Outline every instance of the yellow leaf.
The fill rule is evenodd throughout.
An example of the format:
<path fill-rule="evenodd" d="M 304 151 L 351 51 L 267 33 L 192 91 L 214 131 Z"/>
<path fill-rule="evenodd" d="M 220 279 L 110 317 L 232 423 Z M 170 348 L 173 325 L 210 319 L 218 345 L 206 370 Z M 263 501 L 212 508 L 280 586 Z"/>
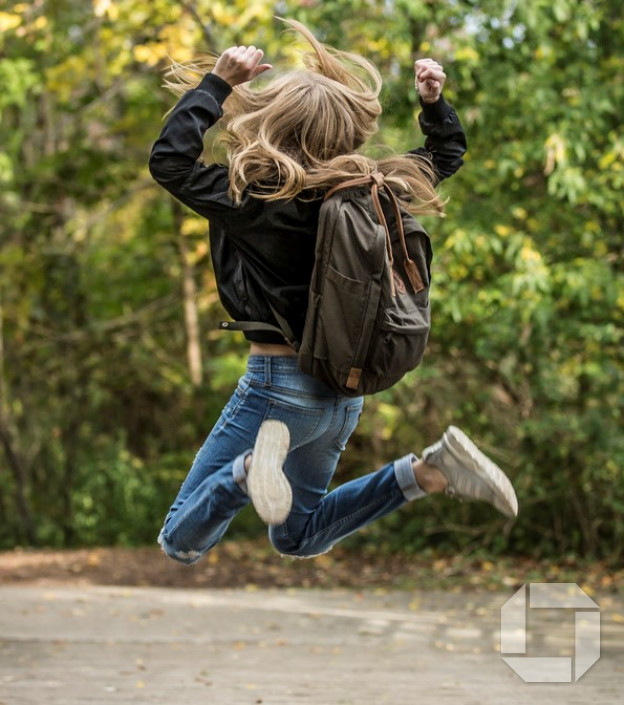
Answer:
<path fill-rule="evenodd" d="M 519 207 L 514 207 L 512 210 L 512 214 L 515 218 L 519 219 L 524 220 L 527 218 L 527 212 L 524 208 L 517 206 Z"/>
<path fill-rule="evenodd" d="M 606 169 L 612 165 L 615 161 L 617 157 L 614 152 L 608 152 L 603 155 L 599 161 L 599 165 L 602 170 Z"/>
<path fill-rule="evenodd" d="M 551 174 L 556 166 L 566 162 L 567 146 L 565 139 L 557 133 L 552 133 L 547 139 L 545 143 L 546 159 L 544 170 L 544 174 L 549 175 Z"/>
<path fill-rule="evenodd" d="M 90 566 L 96 566 L 100 564 L 101 562 L 101 557 L 98 552 L 93 551 L 88 554 L 87 560 L 87 564 Z"/>
<path fill-rule="evenodd" d="M 526 262 L 541 262 L 541 255 L 535 250 L 531 246 L 525 245 L 521 250 L 521 258 Z"/>
<path fill-rule="evenodd" d="M 499 224 L 494 227 L 494 231 L 501 237 L 505 237 L 512 233 L 512 229 L 508 226 L 500 224 Z"/>
<path fill-rule="evenodd" d="M 7 13 L 3 12 L 0 12 L 0 32 L 4 32 L 13 29 L 17 28 L 21 23 L 21 18 L 17 15 Z"/>
<path fill-rule="evenodd" d="M 148 45 L 138 45 L 133 48 L 133 55 L 135 60 L 140 63 L 144 63 L 150 65 L 155 65 L 162 59 L 167 57 L 167 51 L 166 47 L 160 44 L 153 43 Z"/>
<path fill-rule="evenodd" d="M 476 62 L 480 59 L 478 52 L 474 48 L 470 46 L 466 46 L 458 49 L 455 53 L 455 59 L 458 61 Z"/>
<path fill-rule="evenodd" d="M 226 12 L 225 4 L 221 2 L 212 2 L 210 8 L 213 16 L 215 20 L 218 24 L 227 24 L 227 20 L 228 18 Z"/>
<path fill-rule="evenodd" d="M 205 220 L 194 216 L 189 216 L 184 219 L 180 230 L 182 235 L 193 235 L 204 234 L 206 230 Z"/>

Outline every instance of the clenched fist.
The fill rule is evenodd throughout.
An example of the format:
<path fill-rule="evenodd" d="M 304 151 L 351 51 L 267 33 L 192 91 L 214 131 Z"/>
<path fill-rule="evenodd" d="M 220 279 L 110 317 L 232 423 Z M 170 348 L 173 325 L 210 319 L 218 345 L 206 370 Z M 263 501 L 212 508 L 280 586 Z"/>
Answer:
<path fill-rule="evenodd" d="M 442 92 L 446 77 L 442 66 L 431 58 L 424 58 L 426 59 L 417 60 L 414 65 L 415 75 L 415 87 L 424 103 L 435 103 L 439 98 Z"/>
<path fill-rule="evenodd" d="M 255 78 L 262 73 L 273 68 L 270 63 L 259 64 L 264 54 L 262 50 L 253 46 L 236 46 L 228 48 L 219 56 L 212 73 L 228 83 L 232 87 L 249 81 Z"/>

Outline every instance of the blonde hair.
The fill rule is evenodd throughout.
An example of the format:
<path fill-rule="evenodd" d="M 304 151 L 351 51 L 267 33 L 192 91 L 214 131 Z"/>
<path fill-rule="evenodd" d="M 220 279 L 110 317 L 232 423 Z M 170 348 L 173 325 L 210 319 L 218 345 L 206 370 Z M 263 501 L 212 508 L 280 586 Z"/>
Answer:
<path fill-rule="evenodd" d="M 304 53 L 304 69 L 290 71 L 256 87 L 246 83 L 235 86 L 224 107 L 223 136 L 228 152 L 231 198 L 239 203 L 246 188 L 257 198 L 268 200 L 291 199 L 309 190 L 325 189 L 348 179 L 381 171 L 397 195 L 405 199 L 410 210 L 416 213 L 442 213 L 444 203 L 433 187 L 437 180 L 429 161 L 416 155 L 398 155 L 376 161 L 356 151 L 378 130 L 377 119 L 382 111 L 379 99 L 382 83 L 381 75 L 372 63 L 359 55 L 335 49 L 319 42 L 305 26 L 295 20 L 283 20 L 294 30 L 303 36 L 313 51 Z M 194 64 L 173 64 L 167 75 L 166 86 L 179 96 L 196 86 L 202 75 L 214 66 L 217 57 L 206 56 Z"/>

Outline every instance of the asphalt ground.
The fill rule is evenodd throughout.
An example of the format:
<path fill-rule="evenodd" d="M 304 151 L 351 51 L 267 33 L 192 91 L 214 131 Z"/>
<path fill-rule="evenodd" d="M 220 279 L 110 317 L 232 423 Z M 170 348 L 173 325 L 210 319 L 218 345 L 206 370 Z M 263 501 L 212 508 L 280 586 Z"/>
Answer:
<path fill-rule="evenodd" d="M 514 593 L 470 593 L 279 589 L 188 589 L 82 586 L 32 586 L 0 585 L 0 705 L 218 704 L 223 705 L 382 705 L 386 703 L 412 705 L 505 705 L 614 704 L 624 703 L 624 599 L 613 595 L 593 596 L 600 614 L 599 659 L 577 682 L 527 683 L 503 659 L 500 648 L 501 610 Z M 549 672 L 548 659 L 567 657 L 572 664 L 577 660 L 573 609 L 527 610 L 527 655 L 539 658 Z"/>

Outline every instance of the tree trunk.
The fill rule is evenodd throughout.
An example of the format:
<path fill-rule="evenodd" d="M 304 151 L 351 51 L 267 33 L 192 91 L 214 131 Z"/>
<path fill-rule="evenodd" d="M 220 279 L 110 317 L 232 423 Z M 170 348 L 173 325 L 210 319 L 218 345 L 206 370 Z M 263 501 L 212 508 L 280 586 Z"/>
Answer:
<path fill-rule="evenodd" d="M 15 483 L 15 502 L 20 520 L 22 537 L 30 544 L 34 543 L 36 538 L 34 525 L 26 497 L 27 478 L 24 464 L 15 446 L 9 427 L 7 415 L 8 405 L 6 395 L 6 386 L 4 372 L 4 350 L 2 294 L 0 290 L 0 443 L 2 447 Z"/>
<path fill-rule="evenodd" d="M 15 482 L 15 502 L 21 525 L 21 531 L 22 537 L 28 544 L 33 545 L 36 541 L 36 534 L 34 525 L 26 497 L 26 487 L 27 483 L 24 465 L 20 456 L 16 449 L 11 435 L 3 415 L 0 415 L 0 443 L 2 446 Z"/>
<path fill-rule="evenodd" d="M 197 303 L 197 289 L 194 277 L 194 268 L 190 262 L 186 238 L 182 231 L 183 215 L 182 209 L 178 202 L 172 201 L 173 214 L 182 270 L 182 285 L 185 327 L 187 343 L 187 359 L 191 384 L 196 388 L 201 385 L 203 377 L 203 368 L 201 350 L 201 336 Z"/>

